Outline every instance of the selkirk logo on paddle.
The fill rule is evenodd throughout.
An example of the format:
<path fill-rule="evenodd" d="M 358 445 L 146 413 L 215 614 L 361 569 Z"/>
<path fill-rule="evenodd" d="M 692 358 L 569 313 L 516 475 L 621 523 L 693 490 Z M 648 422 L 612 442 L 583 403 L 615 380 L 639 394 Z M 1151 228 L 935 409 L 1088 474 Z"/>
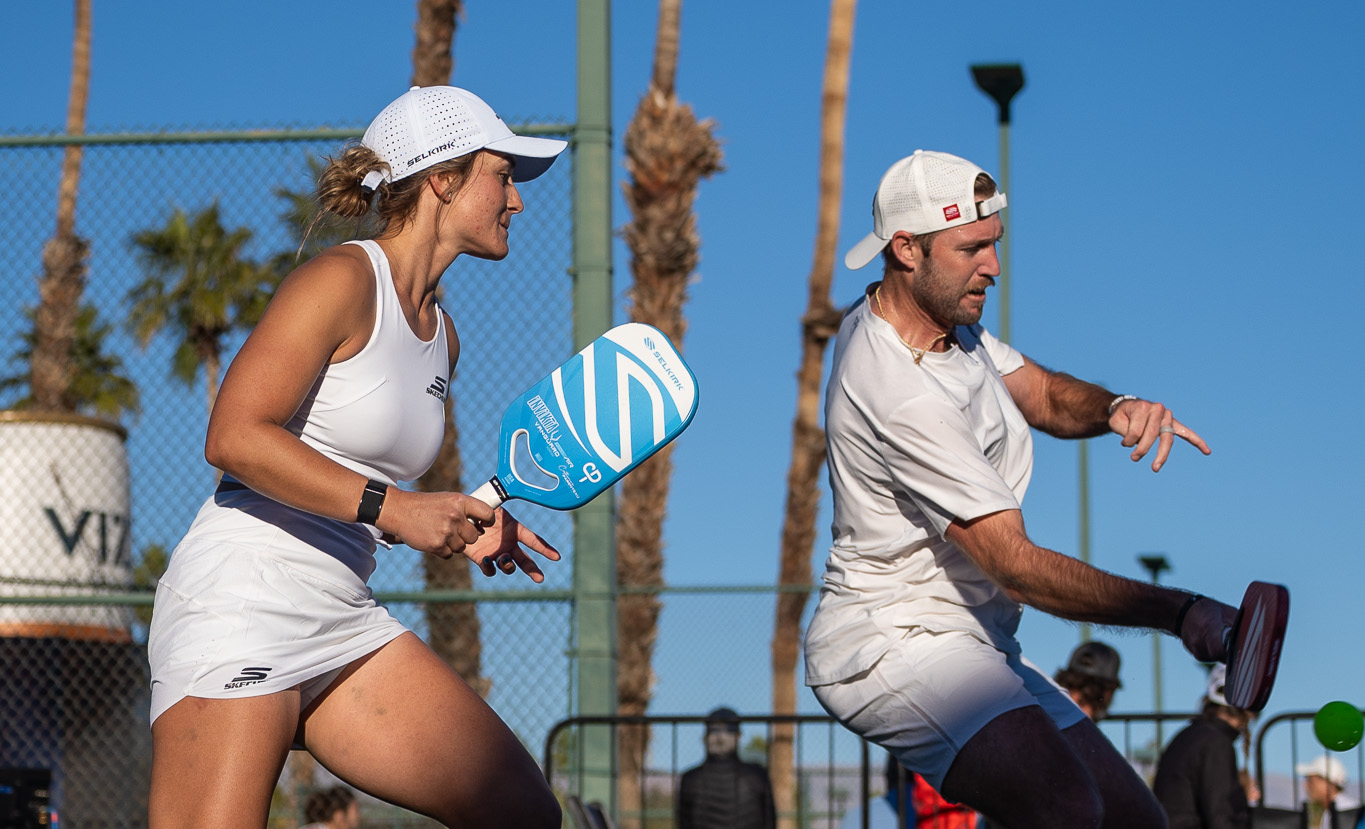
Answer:
<path fill-rule="evenodd" d="M 224 690 L 232 690 L 263 682 L 268 678 L 268 674 L 274 668 L 266 667 L 243 667 L 240 671 L 238 676 L 224 685 Z"/>

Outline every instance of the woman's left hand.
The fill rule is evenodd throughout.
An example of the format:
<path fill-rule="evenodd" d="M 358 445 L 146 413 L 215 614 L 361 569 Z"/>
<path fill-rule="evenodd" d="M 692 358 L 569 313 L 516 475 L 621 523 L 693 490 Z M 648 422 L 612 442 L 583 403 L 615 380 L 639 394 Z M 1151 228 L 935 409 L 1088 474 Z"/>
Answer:
<path fill-rule="evenodd" d="M 553 561 L 560 560 L 560 553 L 540 536 L 522 524 L 502 507 L 495 509 L 494 523 L 484 528 L 483 534 L 463 550 L 464 554 L 479 567 L 485 576 L 494 577 L 499 570 L 510 575 L 520 568 L 536 583 L 544 582 L 544 574 L 536 563 L 527 552 L 527 548 Z"/>

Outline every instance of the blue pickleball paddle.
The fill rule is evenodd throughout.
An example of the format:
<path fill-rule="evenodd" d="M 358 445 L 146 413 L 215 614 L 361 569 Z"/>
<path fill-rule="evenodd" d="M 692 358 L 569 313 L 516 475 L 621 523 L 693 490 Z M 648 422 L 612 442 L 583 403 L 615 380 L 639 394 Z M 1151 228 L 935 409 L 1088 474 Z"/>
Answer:
<path fill-rule="evenodd" d="M 493 507 L 514 498 L 559 510 L 569 510 L 586 504 L 685 430 L 695 414 L 698 400 L 697 379 L 671 343 L 657 328 L 641 323 L 629 323 L 610 329 L 515 399 L 506 409 L 501 422 L 497 474 L 471 494 Z"/>

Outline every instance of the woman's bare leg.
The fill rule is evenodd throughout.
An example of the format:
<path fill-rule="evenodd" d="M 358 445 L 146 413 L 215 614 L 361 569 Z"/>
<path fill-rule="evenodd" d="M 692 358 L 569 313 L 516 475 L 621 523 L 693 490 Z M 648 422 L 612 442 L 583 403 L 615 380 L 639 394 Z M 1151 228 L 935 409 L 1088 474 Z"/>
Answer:
<path fill-rule="evenodd" d="M 346 782 L 377 797 L 434 818 L 452 827 L 560 827 L 560 808 L 534 759 L 492 709 L 415 635 L 408 633 L 350 666 L 327 691 L 303 713 L 300 733 L 306 746 L 325 767 Z"/>
<path fill-rule="evenodd" d="M 295 690 L 264 696 L 225 700 L 186 697 L 164 712 L 153 724 L 153 760 L 149 812 L 149 829 L 178 829 L 191 826 L 201 829 L 259 829 L 266 824 L 271 797 L 296 730 L 299 714 L 299 693 Z"/>

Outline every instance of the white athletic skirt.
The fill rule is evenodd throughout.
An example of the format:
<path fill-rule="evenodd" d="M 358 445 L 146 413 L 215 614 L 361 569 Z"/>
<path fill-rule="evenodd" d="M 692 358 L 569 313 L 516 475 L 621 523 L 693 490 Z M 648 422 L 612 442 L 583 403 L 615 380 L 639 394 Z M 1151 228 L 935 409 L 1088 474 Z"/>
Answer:
<path fill-rule="evenodd" d="M 209 500 L 174 553 L 157 589 L 148 646 L 152 683 L 151 721 L 186 696 L 219 699 L 258 696 L 301 687 L 304 707 L 321 693 L 344 667 L 407 631 L 376 602 L 363 577 L 344 562 L 356 560 L 356 549 L 339 556 L 306 542 L 317 535 L 293 527 L 288 532 L 247 510 L 231 508 L 230 503 L 264 498 L 248 492 Z M 326 540 L 337 542 L 333 531 Z"/>

